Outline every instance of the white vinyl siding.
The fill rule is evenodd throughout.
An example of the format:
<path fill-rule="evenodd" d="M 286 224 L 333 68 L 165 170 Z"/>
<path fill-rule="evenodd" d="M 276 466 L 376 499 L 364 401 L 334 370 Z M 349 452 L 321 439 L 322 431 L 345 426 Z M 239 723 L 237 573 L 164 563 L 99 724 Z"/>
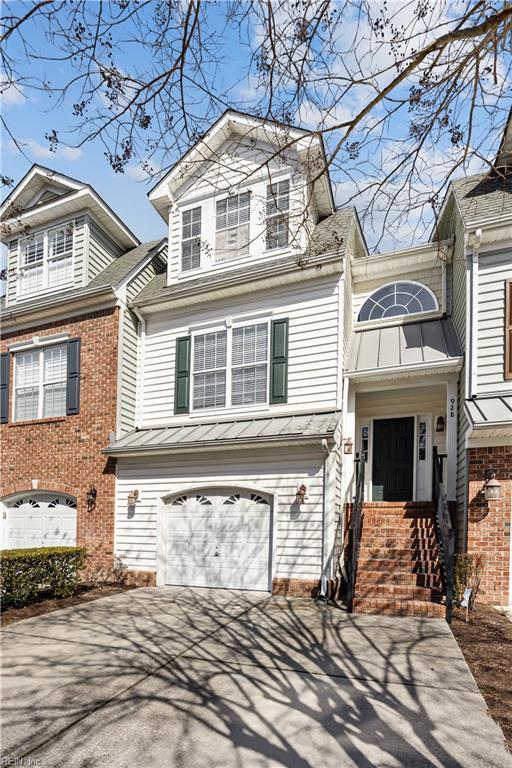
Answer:
<path fill-rule="evenodd" d="M 269 250 L 280 248 L 284 248 L 288 245 L 290 188 L 289 180 L 285 180 L 267 186 L 266 213 L 267 217 L 266 230 L 266 248 Z"/>
<path fill-rule="evenodd" d="M 504 371 L 505 367 L 505 281 L 512 276 L 512 250 L 504 250 L 492 253 L 481 253 L 479 259 L 478 294 L 477 369 L 477 394 L 480 395 L 512 390 L 512 382 L 505 379 Z"/>
<path fill-rule="evenodd" d="M 201 261 L 201 207 L 197 207 L 192 209 L 182 212 L 182 231 L 181 254 L 181 271 L 187 271 L 199 268 Z"/>
<path fill-rule="evenodd" d="M 289 318 L 288 371 L 288 402 L 279 406 L 280 411 L 314 410 L 320 408 L 337 408 L 337 389 L 341 372 L 338 344 L 339 320 L 338 275 L 333 275 L 314 280 L 231 298 L 196 306 L 193 317 L 189 308 L 158 313 L 148 317 L 146 332 L 144 358 L 144 381 L 142 387 L 142 424 L 151 425 L 174 420 L 174 380 L 176 339 L 188 335 L 192 320 L 200 333 L 206 332 L 207 328 L 218 329 L 228 317 L 233 317 L 233 326 L 257 324 L 256 317 Z M 222 414 L 240 413 L 239 408 L 230 409 L 226 407 Z M 239 315 L 252 315 L 251 319 L 243 322 Z M 202 417 L 201 411 L 192 412 L 191 417 Z"/>
<path fill-rule="evenodd" d="M 89 233 L 88 237 L 89 247 L 87 257 L 88 269 L 84 284 L 90 281 L 118 257 L 123 253 L 123 249 L 113 242 L 111 239 L 93 219 L 88 217 L 88 229 Z"/>
<path fill-rule="evenodd" d="M 14 420 L 16 421 L 66 415 L 66 405 L 67 345 L 57 345 L 42 349 L 16 353 L 15 358 L 14 410 Z"/>
<path fill-rule="evenodd" d="M 73 279 L 73 257 L 74 225 L 72 221 L 59 227 L 37 233 L 22 239 L 20 243 L 19 277 L 18 290 L 20 296 L 36 293 L 48 288 L 72 285 Z"/>
<path fill-rule="evenodd" d="M 235 259 L 248 254 L 249 250 L 250 226 L 250 192 L 245 192 L 216 202 L 216 226 L 215 261 L 221 261 Z"/>
<path fill-rule="evenodd" d="M 117 459 L 115 548 L 128 567 L 143 570 L 155 570 L 157 561 L 158 511 L 163 508 L 162 497 L 186 492 L 190 488 L 226 487 L 234 489 L 241 486 L 258 489 L 272 497 L 273 525 L 271 534 L 273 554 L 272 577 L 313 579 L 320 578 L 322 545 L 323 475 L 323 453 L 318 449 L 309 449 L 290 446 L 286 449 L 237 450 L 202 453 L 199 460 L 193 453 L 169 456 L 153 456 L 149 458 Z M 294 504 L 297 488 L 306 478 L 308 489 L 307 509 L 297 516 L 289 513 Z M 126 497 L 134 487 L 140 491 L 136 514 L 131 518 L 126 512 Z"/>

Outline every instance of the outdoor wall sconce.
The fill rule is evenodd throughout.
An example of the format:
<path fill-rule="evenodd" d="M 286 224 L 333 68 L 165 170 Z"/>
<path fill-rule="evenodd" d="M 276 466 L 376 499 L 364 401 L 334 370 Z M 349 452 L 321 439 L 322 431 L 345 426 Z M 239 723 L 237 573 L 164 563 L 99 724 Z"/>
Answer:
<path fill-rule="evenodd" d="M 139 491 L 137 490 L 132 490 L 128 495 L 127 499 L 128 503 L 128 507 L 134 507 L 139 497 Z"/>
<path fill-rule="evenodd" d="M 352 438 L 347 438 L 344 442 L 343 446 L 343 450 L 344 454 L 352 454 L 353 450 L 353 445 Z"/>
<path fill-rule="evenodd" d="M 436 424 L 436 432 L 441 433 L 445 431 L 445 420 L 443 416 L 439 416 L 437 419 Z"/>
<path fill-rule="evenodd" d="M 86 495 L 86 499 L 87 509 L 88 512 L 92 512 L 96 505 L 97 494 L 97 490 L 95 486 L 91 485 Z"/>
<path fill-rule="evenodd" d="M 296 494 L 296 503 L 299 504 L 303 504 L 307 498 L 306 493 L 307 493 L 307 489 L 306 485 L 302 484 L 298 487 Z"/>
<path fill-rule="evenodd" d="M 501 495 L 501 485 L 496 478 L 496 473 L 492 470 L 486 470 L 486 480 L 483 487 L 486 502 L 487 501 L 496 501 L 500 499 Z"/>

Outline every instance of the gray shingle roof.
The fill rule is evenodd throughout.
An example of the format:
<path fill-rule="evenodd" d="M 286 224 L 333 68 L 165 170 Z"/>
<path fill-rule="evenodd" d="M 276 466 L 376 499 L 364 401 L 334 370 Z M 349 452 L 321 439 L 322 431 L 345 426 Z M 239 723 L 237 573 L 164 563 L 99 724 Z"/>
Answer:
<path fill-rule="evenodd" d="M 181 449 L 199 447 L 254 446 L 262 443 L 286 441 L 297 442 L 332 437 L 341 416 L 339 411 L 324 412 L 239 419 L 230 419 L 187 423 L 180 425 L 133 430 L 108 447 L 104 452 L 113 454 L 146 451 Z"/>
<path fill-rule="evenodd" d="M 498 396 L 480 397 L 466 400 L 466 408 L 470 418 L 474 426 L 479 427 L 490 426 L 494 424 L 501 424 L 504 422 L 512 423 L 512 395 L 507 396 Z"/>
<path fill-rule="evenodd" d="M 502 174 L 495 172 L 478 174 L 464 179 L 453 181 L 453 189 L 465 222 L 475 222 L 501 216 L 512 215 L 512 173 Z"/>
<path fill-rule="evenodd" d="M 320 264 L 328 253 L 342 260 L 356 211 L 352 208 L 342 208 L 318 223 L 313 230 L 309 246 L 299 260 L 293 255 L 257 265 L 249 264 L 229 272 L 229 279 L 235 282 L 244 282 L 257 279 L 270 274 Z M 166 275 L 156 275 L 136 297 L 133 304 L 138 304 L 208 291 L 226 283 L 226 273 L 204 275 L 181 284 L 166 285 Z"/>
<path fill-rule="evenodd" d="M 406 323 L 399 325 L 363 329 L 352 333 L 347 361 L 347 372 L 350 373 L 406 367 L 428 363 L 437 364 L 443 361 L 459 358 L 463 355 L 450 317 L 425 321 Z"/>
<path fill-rule="evenodd" d="M 143 244 L 126 252 L 113 261 L 103 270 L 89 283 L 88 288 L 96 288 L 102 286 L 116 286 L 125 278 L 129 275 L 131 271 L 165 240 L 165 238 L 161 238 Z"/>

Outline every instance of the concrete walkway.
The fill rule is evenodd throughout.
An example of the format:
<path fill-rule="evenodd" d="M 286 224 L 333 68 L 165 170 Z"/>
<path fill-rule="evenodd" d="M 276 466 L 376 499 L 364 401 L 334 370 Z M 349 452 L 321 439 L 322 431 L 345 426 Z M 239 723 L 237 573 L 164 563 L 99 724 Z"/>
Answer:
<path fill-rule="evenodd" d="M 316 606 L 312 601 L 274 598 L 256 593 L 164 588 L 140 589 L 20 622 L 2 630 L 3 658 L 2 765 L 6 758 L 25 758 L 19 765 L 59 766 L 90 768 L 255 768 L 283 766 L 290 768 L 393 768 L 418 766 L 512 768 L 512 758 L 505 748 L 502 733 L 491 717 L 447 625 L 441 620 L 347 615 L 336 608 Z"/>

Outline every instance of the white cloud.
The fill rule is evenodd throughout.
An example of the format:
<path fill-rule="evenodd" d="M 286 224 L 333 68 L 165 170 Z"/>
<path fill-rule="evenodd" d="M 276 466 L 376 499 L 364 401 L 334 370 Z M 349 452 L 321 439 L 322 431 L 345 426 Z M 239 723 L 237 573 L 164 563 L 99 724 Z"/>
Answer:
<path fill-rule="evenodd" d="M 23 92 L 23 88 L 20 86 L 14 86 L 6 81 L 1 81 L 0 86 L 1 102 L 4 107 L 16 106 L 25 103 L 27 99 Z"/>
<path fill-rule="evenodd" d="M 80 148 L 64 146 L 59 146 L 55 152 L 50 151 L 49 147 L 39 144 L 35 139 L 20 139 L 19 144 L 24 150 L 34 158 L 38 160 L 59 159 L 70 161 L 78 160 L 82 156 L 82 151 Z M 11 151 L 17 151 L 16 145 L 11 140 Z"/>
<path fill-rule="evenodd" d="M 126 174 L 134 180 L 142 182 L 150 180 L 153 176 L 161 170 L 159 165 L 153 162 L 143 161 L 142 164 L 131 165 L 126 168 Z"/>

